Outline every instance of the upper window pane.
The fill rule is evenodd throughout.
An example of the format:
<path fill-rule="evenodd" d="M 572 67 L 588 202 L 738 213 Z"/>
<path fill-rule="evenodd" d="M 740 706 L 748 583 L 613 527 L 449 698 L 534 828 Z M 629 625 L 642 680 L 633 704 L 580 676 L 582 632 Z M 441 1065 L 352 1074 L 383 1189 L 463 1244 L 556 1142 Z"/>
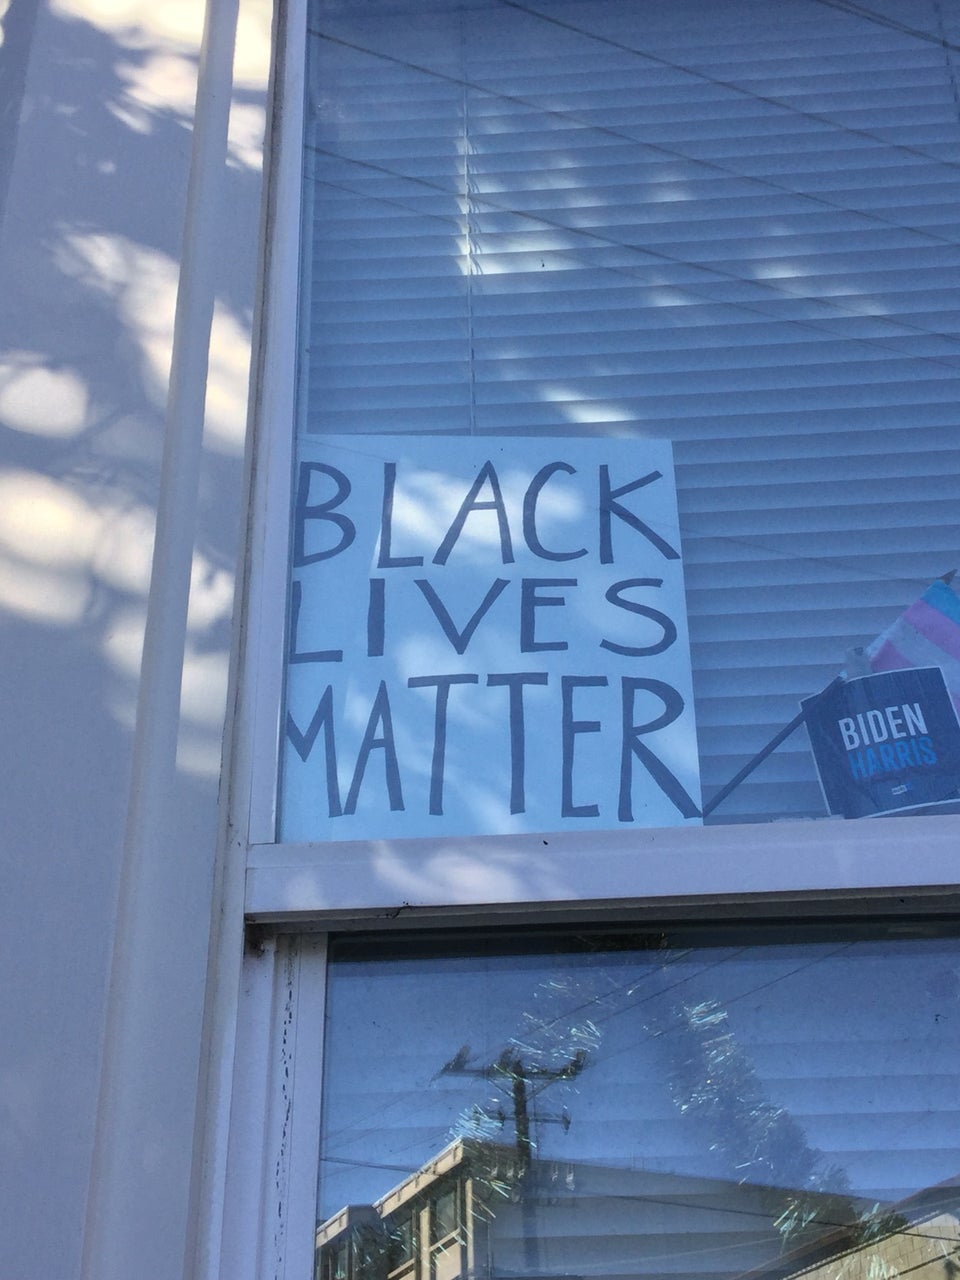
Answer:
<path fill-rule="evenodd" d="M 500 557 L 482 563 L 463 600 L 452 600 L 434 554 L 485 461 L 494 468 L 514 544 L 524 546 L 523 499 L 536 468 L 525 472 L 521 436 L 587 475 L 577 444 L 610 445 L 611 485 L 658 470 L 664 448 L 672 455 L 684 589 L 684 619 L 670 659 L 690 671 L 690 691 L 674 682 L 695 730 L 674 750 L 644 736 L 659 761 L 694 752 L 693 770 L 669 769 L 697 804 L 710 801 L 837 674 L 904 667 L 943 670 L 948 691 L 959 688 L 960 606 L 949 587 L 915 604 L 957 562 L 960 459 L 957 449 L 959 124 L 955 93 L 960 17 L 927 1 L 854 13 L 816 0 L 621 2 L 351 4 L 314 0 L 310 18 L 298 471 L 300 563 L 295 563 L 292 638 L 280 832 L 291 838 L 350 838 L 350 795 L 379 807 L 385 832 L 400 808 L 430 829 L 436 722 L 417 732 L 425 761 L 404 740 L 410 676 L 476 673 L 479 689 L 450 688 L 445 710 L 453 778 L 457 740 L 489 712 L 480 700 L 488 673 L 548 672 L 557 728 L 553 741 L 526 742 L 528 753 L 557 751 L 554 827 L 594 821 L 563 814 L 563 673 L 546 657 L 484 644 L 521 589 Z M 952 764 L 932 788 L 924 780 L 946 753 L 926 719 L 925 691 L 884 687 L 827 709 L 839 786 L 869 795 L 827 799 L 847 816 L 939 802 L 958 792 Z M 410 551 L 393 524 L 393 560 L 422 555 L 424 564 L 381 564 L 386 464 L 396 466 L 396 518 L 410 495 L 404 468 L 430 469 L 429 438 L 459 438 L 468 462 L 448 516 L 429 548 Z M 828 812 L 808 740 L 801 728 L 708 814 L 708 822 L 818 817 Z M 327 559 L 305 560 L 339 535 L 329 513 L 355 516 L 358 501 L 316 466 L 327 460 L 360 491 L 364 457 L 381 481 L 365 512 L 373 531 L 366 569 L 354 571 L 355 620 Z M 566 723 L 622 726 L 655 719 L 608 684 L 571 693 Z M 539 625 L 568 616 L 578 599 L 572 587 L 531 588 L 564 604 L 530 604 Z M 497 519 L 492 479 L 485 475 L 463 528 Z M 662 579 L 663 561 L 649 548 L 614 581 Z M 638 799 L 625 819 L 616 794 L 607 825 L 664 823 Z M 576 580 L 587 561 L 541 561 L 542 579 Z M 389 673 L 400 643 L 451 659 L 442 670 L 406 657 Z M 579 770 L 607 730 L 573 731 Z M 621 590 L 620 601 L 656 610 L 658 586 Z M 541 491 L 566 501 L 576 483 L 556 471 Z M 534 524 L 541 549 L 579 550 L 583 543 L 550 541 L 552 525 Z M 622 670 L 642 679 L 656 659 L 627 653 Z M 641 648 L 659 634 L 648 616 L 626 645 Z M 926 731 L 907 732 L 904 708 L 920 703 Z M 510 815 L 513 771 L 506 764 L 498 807 Z M 636 490 L 620 501 L 642 519 L 647 494 Z M 603 804 L 590 784 L 567 807 Z M 513 462 L 521 480 L 515 502 L 505 476 Z M 428 436 L 407 462 L 402 439 Z M 877 642 L 912 605 L 903 629 Z M 848 650 L 874 645 L 859 667 Z M 438 443 L 432 473 L 443 473 L 445 454 Z M 391 719 L 375 697 L 383 678 Z M 667 794 L 649 769 L 649 794 Z M 496 754 L 481 735 L 477 755 Z"/>

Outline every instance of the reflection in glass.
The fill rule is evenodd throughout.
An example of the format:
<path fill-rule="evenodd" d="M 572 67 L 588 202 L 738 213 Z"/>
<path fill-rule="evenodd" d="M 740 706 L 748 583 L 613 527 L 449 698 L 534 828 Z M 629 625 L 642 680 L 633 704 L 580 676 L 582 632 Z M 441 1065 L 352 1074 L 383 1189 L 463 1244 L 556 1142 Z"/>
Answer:
<path fill-rule="evenodd" d="M 337 945 L 331 966 L 315 1280 L 457 1280 L 468 1277 L 761 1276 L 886 1280 L 909 1273 L 925 1280 L 952 1280 L 960 1258 L 960 1154 L 957 1138 L 960 959 L 956 941 L 924 927 L 925 937 L 895 938 L 862 929 L 779 941 L 776 934 L 637 934 L 461 938 L 418 950 L 385 940 Z"/>

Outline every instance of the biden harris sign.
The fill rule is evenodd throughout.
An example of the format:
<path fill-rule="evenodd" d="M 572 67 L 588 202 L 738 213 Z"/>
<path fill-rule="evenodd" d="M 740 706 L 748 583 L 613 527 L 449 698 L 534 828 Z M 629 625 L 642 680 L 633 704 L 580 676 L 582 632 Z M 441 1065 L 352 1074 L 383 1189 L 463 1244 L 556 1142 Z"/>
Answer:
<path fill-rule="evenodd" d="M 682 566 L 671 450 L 663 440 L 327 437 L 301 445 L 295 485 L 280 798 L 280 838 L 287 841 L 352 840 L 691 824 L 700 822 L 699 779 Z"/>
<path fill-rule="evenodd" d="M 960 725 L 940 667 L 920 667 L 882 672 L 834 684 L 821 695 L 803 701 L 802 706 L 827 807 L 831 813 L 849 818 L 896 812 L 960 799 Z"/>

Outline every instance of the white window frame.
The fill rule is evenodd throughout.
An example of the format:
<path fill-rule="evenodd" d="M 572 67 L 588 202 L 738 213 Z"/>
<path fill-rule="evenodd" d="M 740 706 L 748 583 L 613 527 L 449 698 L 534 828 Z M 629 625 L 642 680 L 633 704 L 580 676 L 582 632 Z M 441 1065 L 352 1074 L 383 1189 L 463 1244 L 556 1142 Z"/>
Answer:
<path fill-rule="evenodd" d="M 399 927 L 425 928 L 442 923 L 526 924 L 588 918 L 690 919 L 706 914 L 774 916 L 956 911 L 958 816 L 927 816 L 868 821 L 824 820 L 687 828 L 295 844 L 275 840 L 289 557 L 289 518 L 294 437 L 300 247 L 302 146 L 306 47 L 306 0 L 282 0 L 268 220 L 267 285 L 263 303 L 247 573 L 222 902 L 226 921 L 214 961 L 210 1085 L 206 1119 L 208 1166 L 202 1212 L 209 1216 L 209 1249 L 199 1272 L 208 1280 L 312 1280 L 322 1061 L 324 930 L 366 928 L 392 920 Z M 241 918 L 249 934 L 242 972 L 236 967 Z"/>
<path fill-rule="evenodd" d="M 216 1188 L 206 1211 L 218 1222 L 207 1263 L 198 1274 L 214 1280 L 312 1280 L 319 1161 L 320 1101 L 326 948 L 324 935 L 303 937 L 287 936 L 267 938 L 247 947 L 241 979 L 242 991 L 237 1030 L 238 1052 L 228 1092 L 232 1101 L 229 1137 L 222 1188 Z"/>

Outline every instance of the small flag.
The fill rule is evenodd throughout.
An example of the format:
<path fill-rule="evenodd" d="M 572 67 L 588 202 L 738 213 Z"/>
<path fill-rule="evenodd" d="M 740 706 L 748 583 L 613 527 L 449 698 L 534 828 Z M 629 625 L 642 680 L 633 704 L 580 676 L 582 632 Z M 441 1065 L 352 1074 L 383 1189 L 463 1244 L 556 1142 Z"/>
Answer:
<path fill-rule="evenodd" d="M 871 671 L 880 672 L 912 668 L 937 667 L 941 669 L 954 706 L 960 715 L 960 598 L 946 579 L 938 579 L 879 636 L 866 649 L 865 654 Z"/>
<path fill-rule="evenodd" d="M 960 599 L 951 586 L 952 574 L 937 580 L 864 650 L 851 651 L 844 680 L 817 696 L 801 702 L 826 803 L 830 812 L 849 817 L 898 812 L 956 800 L 960 793 Z"/>

